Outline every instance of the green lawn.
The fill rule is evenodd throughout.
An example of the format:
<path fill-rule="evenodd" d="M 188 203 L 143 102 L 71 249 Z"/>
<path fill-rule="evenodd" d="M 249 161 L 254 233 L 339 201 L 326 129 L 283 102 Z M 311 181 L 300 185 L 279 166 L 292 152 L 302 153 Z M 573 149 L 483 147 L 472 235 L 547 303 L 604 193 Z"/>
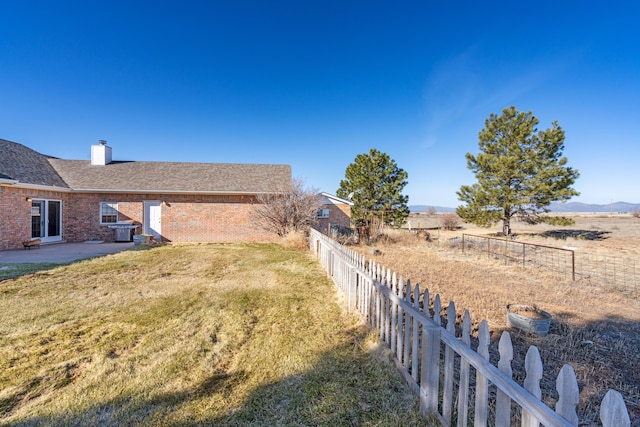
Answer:
<path fill-rule="evenodd" d="M 24 271 L 24 275 L 0 282 L 0 423 L 11 425 L 167 425 L 176 426 L 199 425 L 424 425 L 426 420 L 419 416 L 417 401 L 396 372 L 386 352 L 378 348 L 376 340 L 337 300 L 335 288 L 311 255 L 277 245 L 213 244 L 164 246 L 146 250 L 133 250 L 37 272 Z"/>

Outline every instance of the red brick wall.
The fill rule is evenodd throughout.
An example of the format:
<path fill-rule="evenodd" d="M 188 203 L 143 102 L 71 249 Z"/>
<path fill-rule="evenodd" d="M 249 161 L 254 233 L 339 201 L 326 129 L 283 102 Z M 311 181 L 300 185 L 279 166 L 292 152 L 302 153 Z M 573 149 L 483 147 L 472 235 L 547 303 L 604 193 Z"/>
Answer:
<path fill-rule="evenodd" d="M 69 193 L 50 191 L 25 189 L 8 186 L 0 186 L 0 250 L 19 248 L 23 247 L 21 242 L 31 239 L 31 202 L 26 198 L 39 199 L 62 200 L 63 227 L 67 220 L 67 208 Z"/>
<path fill-rule="evenodd" d="M 162 234 L 164 239 L 174 242 L 256 242 L 273 241 L 276 236 L 262 230 L 255 225 L 252 218 L 254 196 L 181 196 L 163 197 L 155 200 L 167 200 L 167 206 L 162 206 Z"/>
<path fill-rule="evenodd" d="M 318 218 L 318 223 L 316 228 L 322 232 L 327 233 L 330 226 L 338 225 L 343 228 L 350 228 L 351 224 L 350 223 L 351 206 L 347 204 L 326 204 L 321 207 L 324 209 L 329 209 L 329 218 Z"/>
<path fill-rule="evenodd" d="M 118 202 L 119 221 L 132 220 L 142 224 L 144 220 L 144 200 L 167 201 L 161 208 L 163 240 L 170 242 L 265 242 L 275 240 L 275 235 L 266 232 L 255 226 L 251 217 L 255 198 L 251 196 L 164 195 L 156 194 L 141 195 L 125 194 L 91 194 L 50 192 L 18 189 L 0 186 L 0 250 L 22 247 L 21 242 L 31 237 L 31 203 L 26 201 L 26 197 L 63 200 L 63 241 L 78 242 L 89 240 L 113 241 L 115 231 L 100 223 L 100 202 Z"/>

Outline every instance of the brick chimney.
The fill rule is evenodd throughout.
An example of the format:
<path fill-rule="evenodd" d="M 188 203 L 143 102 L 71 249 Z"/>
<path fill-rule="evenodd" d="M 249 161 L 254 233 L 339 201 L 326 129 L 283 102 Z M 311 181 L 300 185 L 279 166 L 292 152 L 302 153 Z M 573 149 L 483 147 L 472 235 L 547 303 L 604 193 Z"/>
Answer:
<path fill-rule="evenodd" d="M 112 148 L 106 145 L 106 140 L 99 140 L 97 145 L 91 145 L 91 165 L 106 165 L 112 162 Z"/>

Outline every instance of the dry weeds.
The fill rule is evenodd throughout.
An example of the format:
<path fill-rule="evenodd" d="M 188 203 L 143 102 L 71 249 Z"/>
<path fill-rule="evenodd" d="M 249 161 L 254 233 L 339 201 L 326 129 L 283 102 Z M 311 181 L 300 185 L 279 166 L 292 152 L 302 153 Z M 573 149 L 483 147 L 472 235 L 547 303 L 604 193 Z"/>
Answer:
<path fill-rule="evenodd" d="M 497 232 L 499 228 L 481 229 L 465 224 L 458 230 L 449 232 L 425 226 L 429 220 L 433 225 L 438 217 L 411 217 L 412 230 L 385 230 L 386 237 L 373 245 L 356 248 L 369 258 L 368 250 L 374 247 L 382 252 L 374 260 L 429 290 L 432 296 L 439 293 L 444 305 L 453 300 L 459 313 L 468 308 L 476 328 L 482 319 L 488 320 L 494 342 L 506 328 L 506 305 L 516 303 L 530 305 L 551 313 L 553 317 L 549 336 L 541 338 L 511 330 L 515 353 L 513 362 L 514 376 L 519 383 L 523 383 L 524 357 L 529 346 L 536 345 L 540 350 L 545 368 L 542 384 L 544 400 L 551 404 L 556 400 L 555 381 L 562 364 L 569 364 L 575 369 L 579 384 L 581 400 L 578 412 L 582 425 L 597 425 L 599 405 L 607 390 L 613 388 L 623 394 L 634 425 L 640 425 L 640 304 L 637 298 L 595 282 L 587 280 L 576 281 L 562 280 L 538 270 L 509 266 L 490 261 L 485 257 L 465 257 L 441 243 L 464 233 L 488 235 Z M 592 251 L 609 255 L 637 257 L 640 253 L 640 221 L 630 215 L 611 217 L 590 215 L 577 217 L 575 226 L 561 228 L 567 231 L 597 231 L 607 237 L 599 240 L 578 238 L 555 239 L 552 227 L 518 224 L 514 229 L 518 236 L 540 244 L 562 246 L 569 245 L 584 251 Z M 415 228 L 428 228 L 433 242 L 416 238 Z M 497 352 L 493 351 L 492 362 L 497 364 Z"/>

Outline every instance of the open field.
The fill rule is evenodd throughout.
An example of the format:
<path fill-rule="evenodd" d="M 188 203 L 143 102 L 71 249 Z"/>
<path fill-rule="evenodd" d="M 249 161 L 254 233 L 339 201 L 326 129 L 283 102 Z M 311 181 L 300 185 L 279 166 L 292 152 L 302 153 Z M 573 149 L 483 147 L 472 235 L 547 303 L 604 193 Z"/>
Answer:
<path fill-rule="evenodd" d="M 483 318 L 487 320 L 493 337 L 497 339 L 506 326 L 506 305 L 512 303 L 533 305 L 554 315 L 549 335 L 543 338 L 512 331 L 514 346 L 514 378 L 522 384 L 525 352 L 531 344 L 539 347 L 545 368 L 545 375 L 542 381 L 545 400 L 551 404 L 557 397 L 554 380 L 563 364 L 567 363 L 574 367 L 579 382 L 581 401 L 578 412 L 582 425 L 596 425 L 598 406 L 607 389 L 614 388 L 623 394 L 634 425 L 640 425 L 640 303 L 637 296 L 612 288 L 605 283 L 584 279 L 575 282 L 546 274 L 543 270 L 511 266 L 476 255 L 463 256 L 459 248 L 451 248 L 446 242 L 464 233 L 486 235 L 502 230 L 500 226 L 487 229 L 464 224 L 456 231 L 438 230 L 440 217 L 411 216 L 412 228 L 428 228 L 433 240 L 429 242 L 421 240 L 407 230 L 385 230 L 385 235 L 372 246 L 365 245 L 352 247 L 412 282 L 428 288 L 432 296 L 440 293 L 444 306 L 453 299 L 459 311 L 469 309 L 475 328 Z M 595 252 L 612 256 L 638 257 L 640 253 L 640 219 L 630 216 L 575 216 L 576 224 L 568 227 L 533 226 L 515 223 L 513 227 L 516 238 L 544 245 L 576 247 L 577 251 Z M 382 252 L 372 257 L 368 252 L 373 247 Z M 497 352 L 493 351 L 492 362 L 497 363 Z M 575 235 L 564 240 L 556 236 Z"/>
<path fill-rule="evenodd" d="M 610 215 L 599 213 L 597 214 L 561 214 L 574 220 L 576 224 L 569 226 L 554 226 L 546 224 L 531 225 L 518 221 L 512 221 L 512 231 L 517 240 L 527 242 L 560 247 L 569 246 L 577 250 L 597 254 L 619 257 L 640 257 L 640 219 L 630 214 L 614 214 Z M 502 230 L 501 224 L 487 228 L 461 222 L 458 230 L 452 231 L 440 230 L 442 219 L 442 214 L 431 215 L 421 214 L 412 214 L 409 220 L 413 229 L 427 229 L 435 239 L 439 236 L 443 242 L 464 233 L 486 235 L 494 235 Z"/>
<path fill-rule="evenodd" d="M 390 361 L 388 353 L 378 348 L 374 337 L 354 317 L 345 313 L 337 300 L 334 287 L 316 261 L 306 253 L 276 245 L 211 245 L 165 246 L 129 251 L 59 267 L 47 266 L 11 270 L 14 277 L 0 282 L 0 424 L 20 426 L 49 425 L 59 426 L 160 425 L 424 425 L 416 400 Z"/>

